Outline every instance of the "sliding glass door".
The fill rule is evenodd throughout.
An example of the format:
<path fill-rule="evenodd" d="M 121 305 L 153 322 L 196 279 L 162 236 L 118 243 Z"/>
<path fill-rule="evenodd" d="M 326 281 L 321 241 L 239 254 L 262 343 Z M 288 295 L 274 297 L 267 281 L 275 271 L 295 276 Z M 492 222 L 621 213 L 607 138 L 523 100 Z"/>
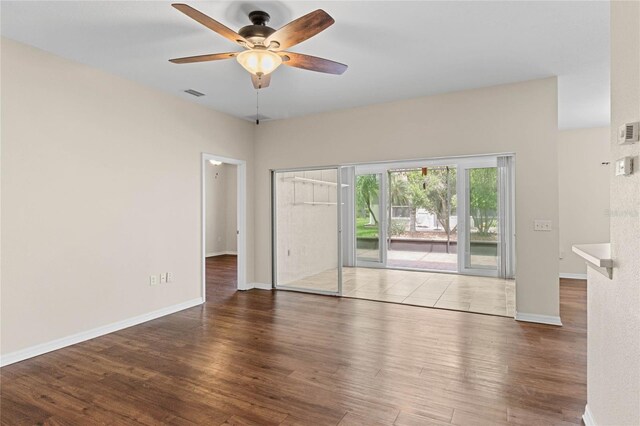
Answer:
<path fill-rule="evenodd" d="M 455 272 L 457 270 L 456 189 L 457 173 L 456 166 L 452 164 L 425 164 L 420 167 L 395 168 L 387 170 L 389 186 L 388 201 L 389 229 L 388 227 L 389 241 L 387 248 L 387 265 L 391 267 Z"/>
<path fill-rule="evenodd" d="M 319 168 L 313 169 L 276 171 L 272 173 L 273 203 L 273 280 L 276 288 L 335 295 L 340 294 L 341 288 L 341 211 L 340 207 L 342 195 L 341 174 L 339 168 Z"/>
<path fill-rule="evenodd" d="M 509 156 L 486 156 L 321 168 L 280 170 L 272 172 L 273 204 L 273 280 L 275 288 L 339 295 L 342 289 L 342 266 L 370 267 L 434 271 L 510 278 L 514 276 L 514 213 L 513 158 Z M 342 235 L 342 222 L 348 232 Z"/>
<path fill-rule="evenodd" d="M 498 168 L 492 165 L 488 167 L 468 167 L 464 169 L 464 216 L 463 220 L 464 246 L 463 255 L 461 259 L 461 272 L 478 275 L 488 275 L 497 276 L 498 270 L 498 255 L 500 218 L 498 212 Z"/>
<path fill-rule="evenodd" d="M 513 273 L 513 185 L 512 156 L 487 156 L 449 159 L 359 165 L 355 167 L 355 187 L 348 201 L 354 204 L 355 265 L 365 267 L 381 267 L 449 272 L 478 275 L 512 277 Z"/>

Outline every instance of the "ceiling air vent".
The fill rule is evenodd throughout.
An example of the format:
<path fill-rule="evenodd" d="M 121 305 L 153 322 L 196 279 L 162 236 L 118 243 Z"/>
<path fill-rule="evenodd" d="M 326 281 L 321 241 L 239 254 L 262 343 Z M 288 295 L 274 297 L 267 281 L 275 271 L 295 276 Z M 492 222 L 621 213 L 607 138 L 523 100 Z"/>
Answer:
<path fill-rule="evenodd" d="M 191 89 L 188 89 L 184 91 L 184 92 L 194 96 L 199 97 L 204 96 L 204 94 L 195 90 Z"/>
<path fill-rule="evenodd" d="M 250 115 L 243 117 L 246 119 L 252 121 L 257 121 L 255 120 L 264 121 L 262 120 L 267 121 L 273 119 L 270 117 L 266 116 L 262 114 L 257 115 L 257 117 L 254 113 L 254 115 Z"/>

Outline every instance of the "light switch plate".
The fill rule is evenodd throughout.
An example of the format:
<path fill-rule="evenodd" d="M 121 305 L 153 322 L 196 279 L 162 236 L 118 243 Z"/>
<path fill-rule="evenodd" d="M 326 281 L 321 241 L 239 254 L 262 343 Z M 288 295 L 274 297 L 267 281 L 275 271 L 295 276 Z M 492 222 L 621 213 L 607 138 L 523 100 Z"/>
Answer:
<path fill-rule="evenodd" d="M 160 276 L 160 283 L 162 284 L 167 282 L 167 273 L 161 273 Z"/>
<path fill-rule="evenodd" d="M 534 220 L 534 231 L 543 231 L 547 232 L 552 230 L 552 222 L 549 220 Z"/>
<path fill-rule="evenodd" d="M 626 176 L 632 174 L 634 171 L 634 164 L 633 157 L 628 156 L 620 159 L 615 162 L 615 176 Z"/>
<path fill-rule="evenodd" d="M 171 272 L 167 272 L 166 275 L 167 279 L 167 283 L 169 283 L 173 282 L 173 273 Z"/>
<path fill-rule="evenodd" d="M 149 284 L 150 286 L 154 286 L 158 284 L 158 277 L 155 275 L 150 275 L 149 278 Z"/>

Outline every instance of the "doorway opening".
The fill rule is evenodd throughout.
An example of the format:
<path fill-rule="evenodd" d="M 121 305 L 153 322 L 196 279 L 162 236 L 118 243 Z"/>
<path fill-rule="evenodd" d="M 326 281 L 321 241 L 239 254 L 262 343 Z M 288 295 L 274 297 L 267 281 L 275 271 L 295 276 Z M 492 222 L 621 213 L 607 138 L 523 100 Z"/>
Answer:
<path fill-rule="evenodd" d="M 456 272 L 458 265 L 457 256 L 456 169 L 455 165 L 438 166 L 415 168 L 391 168 L 379 173 L 356 173 L 355 198 L 357 261 L 364 266 L 378 266 L 385 265 L 390 268 L 401 268 Z M 380 191 L 384 182 L 384 194 Z"/>
<path fill-rule="evenodd" d="M 245 234 L 246 218 L 246 163 L 242 161 L 203 153 L 202 159 L 202 298 L 217 298 L 227 296 L 246 288 L 246 239 Z"/>

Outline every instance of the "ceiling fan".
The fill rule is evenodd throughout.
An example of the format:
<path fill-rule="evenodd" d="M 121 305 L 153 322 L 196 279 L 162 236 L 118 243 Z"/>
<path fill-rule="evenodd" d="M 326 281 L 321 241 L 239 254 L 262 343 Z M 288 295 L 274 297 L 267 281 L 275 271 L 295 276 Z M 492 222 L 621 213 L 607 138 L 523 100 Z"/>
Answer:
<path fill-rule="evenodd" d="M 250 73 L 253 84 L 256 89 L 261 89 L 269 86 L 271 73 L 282 64 L 294 67 L 325 73 L 340 75 L 346 71 L 347 65 L 325 59 L 283 50 L 300 43 L 314 36 L 333 24 L 335 20 L 324 11 L 319 9 L 301 17 L 276 30 L 266 25 L 269 21 L 270 15 L 263 11 L 254 11 L 248 14 L 252 24 L 244 27 L 236 32 L 197 10 L 185 4 L 171 4 L 179 11 L 215 32 L 247 49 L 243 51 L 211 54 L 171 59 L 170 62 L 179 64 L 220 60 L 234 58 Z"/>

